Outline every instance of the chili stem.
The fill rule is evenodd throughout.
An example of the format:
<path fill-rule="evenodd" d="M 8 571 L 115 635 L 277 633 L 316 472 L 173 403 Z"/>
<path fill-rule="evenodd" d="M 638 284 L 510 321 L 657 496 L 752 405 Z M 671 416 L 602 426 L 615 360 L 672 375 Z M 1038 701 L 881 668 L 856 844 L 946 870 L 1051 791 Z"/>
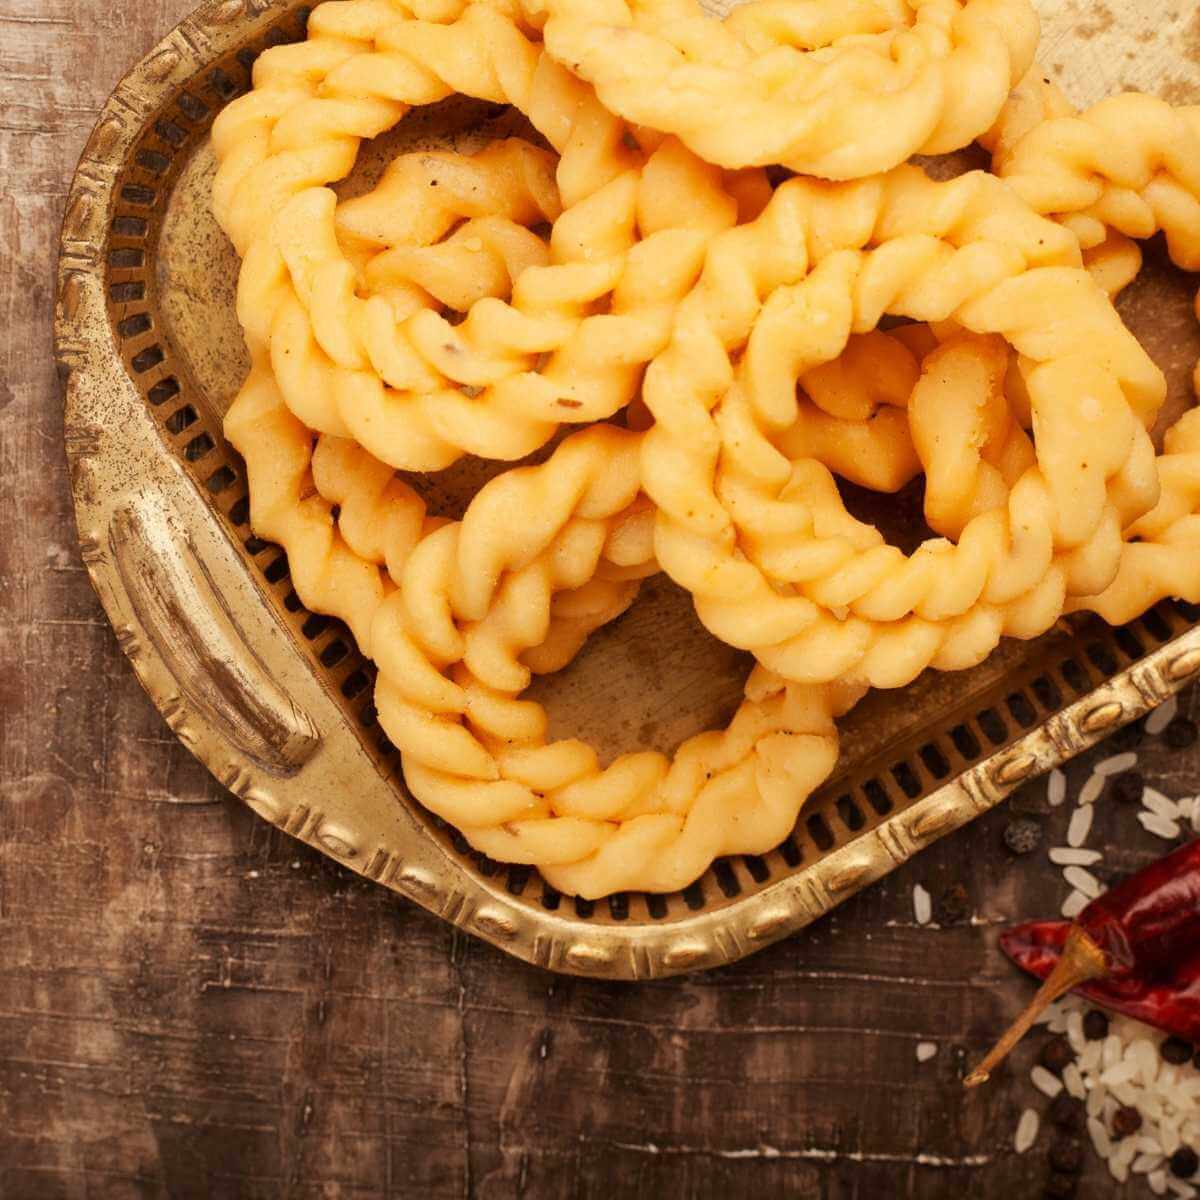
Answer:
<path fill-rule="evenodd" d="M 1082 984 L 1107 974 L 1110 969 L 1103 951 L 1081 928 L 1073 927 L 1068 937 L 1061 958 L 1032 1001 L 975 1070 L 964 1078 L 964 1086 L 970 1090 L 988 1081 L 992 1072 L 1007 1056 L 1028 1031 L 1040 1014 L 1058 998 Z"/>

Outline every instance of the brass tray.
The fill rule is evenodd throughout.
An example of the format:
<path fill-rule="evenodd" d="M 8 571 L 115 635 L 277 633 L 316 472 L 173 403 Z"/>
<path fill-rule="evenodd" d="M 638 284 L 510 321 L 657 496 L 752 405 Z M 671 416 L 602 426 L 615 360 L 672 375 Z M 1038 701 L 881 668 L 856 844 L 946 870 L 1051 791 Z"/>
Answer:
<path fill-rule="evenodd" d="M 66 406 L 66 439 L 83 559 L 124 652 L 177 737 L 264 820 L 508 952 L 552 970 L 636 980 L 730 962 L 806 925 L 938 839 L 999 803 L 1013 789 L 1137 717 L 1200 674 L 1200 612 L 1166 603 L 1127 629 L 1110 630 L 1092 622 L 1065 623 L 1035 644 L 1008 644 L 982 668 L 952 677 L 929 673 L 901 693 L 873 693 L 845 723 L 844 753 L 834 778 L 807 807 L 793 836 L 770 855 L 721 861 L 687 891 L 667 896 L 621 895 L 596 904 L 561 897 L 530 872 L 487 861 L 410 800 L 370 705 L 372 675 L 343 626 L 304 611 L 292 589 L 284 555 L 249 532 L 244 470 L 221 436 L 220 418 L 240 381 L 246 358 L 233 310 L 236 260 L 208 210 L 213 160 L 206 133 L 220 106 L 246 88 L 254 58 L 265 46 L 302 37 L 307 10 L 293 0 L 218 0 L 184 21 L 124 78 L 105 107 L 73 180 L 63 224 L 55 335 Z M 700 630 L 685 594 L 657 579 L 626 618 L 596 635 L 577 665 L 537 685 L 559 733 L 585 732 L 609 752 L 638 744 L 670 748 L 689 733 L 724 717 L 736 702 L 748 663 Z M 1170 57 L 1184 38 L 1149 0 L 1129 5 L 1116 22 L 1087 24 L 1065 0 L 1043 4 L 1048 26 L 1044 60 L 1082 104 L 1121 84 L 1167 81 L 1176 100 L 1198 82 L 1196 66 Z M 1191 283 L 1155 262 L 1122 301 L 1125 314 L 1170 376 L 1178 413 L 1200 342 L 1190 310 Z M 470 143 L 513 128 L 513 117 L 488 105 L 456 100 L 418 112 L 366 153 L 346 189 L 362 188 L 400 148 Z M 481 477 L 479 464 L 418 481 L 436 508 L 453 512 Z M 902 537 L 913 497 L 874 506 Z"/>

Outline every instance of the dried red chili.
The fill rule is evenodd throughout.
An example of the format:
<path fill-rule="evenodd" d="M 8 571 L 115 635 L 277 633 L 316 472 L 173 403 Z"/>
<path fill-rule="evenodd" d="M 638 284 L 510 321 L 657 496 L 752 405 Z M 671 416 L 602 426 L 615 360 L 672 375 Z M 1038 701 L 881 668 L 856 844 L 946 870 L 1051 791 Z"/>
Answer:
<path fill-rule="evenodd" d="M 1073 925 L 1063 921 L 1031 922 L 1004 933 L 1001 947 L 1018 965 L 1046 982 L 1032 1003 L 975 1072 L 966 1078 L 967 1087 L 981 1084 L 1028 1029 L 1040 1012 L 1060 996 L 1075 989 L 1090 1000 L 1193 1042 L 1200 1039 L 1200 840 L 1194 841 L 1123 881 L 1084 908 Z"/>

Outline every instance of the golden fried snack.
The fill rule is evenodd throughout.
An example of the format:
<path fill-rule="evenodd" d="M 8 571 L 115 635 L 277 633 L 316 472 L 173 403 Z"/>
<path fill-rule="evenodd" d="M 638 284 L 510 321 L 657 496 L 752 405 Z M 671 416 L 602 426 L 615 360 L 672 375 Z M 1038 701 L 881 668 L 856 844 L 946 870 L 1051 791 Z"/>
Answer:
<path fill-rule="evenodd" d="M 857 699 L 859 689 L 836 684 L 818 687 L 789 685 L 758 668 L 748 682 L 746 700 L 725 731 L 701 734 L 685 742 L 672 761 L 657 753 L 628 753 L 602 769 L 592 748 L 577 740 L 547 742 L 545 711 L 519 697 L 534 670 L 554 669 L 568 661 L 590 630 L 620 614 L 636 594 L 638 578 L 653 571 L 651 514 L 640 494 L 639 435 L 602 425 L 568 438 L 544 465 L 510 471 L 481 489 L 461 523 L 427 524 L 419 501 L 352 444 L 323 441 L 314 461 L 311 433 L 291 414 L 267 372 L 255 370 L 227 416 L 226 431 L 247 462 L 254 529 L 286 548 L 297 593 L 309 607 L 344 619 L 380 669 L 376 700 L 383 728 L 402 753 L 408 787 L 423 804 L 461 829 L 475 847 L 500 860 L 535 864 L 557 889 L 591 898 L 626 889 L 672 891 L 694 881 L 717 855 L 766 852 L 790 832 L 804 799 L 831 770 L 838 753 L 833 719 Z M 315 476 L 342 507 L 339 523 L 312 484 Z M 385 562 L 399 586 L 392 586 L 377 564 Z"/>
<path fill-rule="evenodd" d="M 595 87 L 604 105 L 632 122 L 677 135 L 707 161 L 729 167 L 780 163 L 802 173 L 833 179 L 859 178 L 892 168 L 915 153 L 939 154 L 966 146 L 994 122 L 1009 93 L 1031 65 L 1039 34 L 1038 17 L 1028 0 L 761 0 L 738 7 L 721 23 L 706 16 L 694 0 L 524 0 L 530 16 L 545 20 L 544 37 L 549 53 Z"/>
<path fill-rule="evenodd" d="M 993 153 L 993 169 L 1038 212 L 1055 216 L 1074 231 L 1087 251 L 1115 243 L 1128 256 L 1121 239 L 1143 239 L 1164 231 L 1172 259 L 1185 270 L 1200 270 L 1200 106 L 1174 107 L 1154 97 L 1131 92 L 1109 98 L 1080 114 L 1046 78 L 1032 72 L 1015 92 L 992 130 L 980 140 Z"/>
<path fill-rule="evenodd" d="M 255 90 L 226 108 L 213 128 L 218 165 L 213 210 L 244 257 L 241 316 L 265 346 L 288 404 L 305 423 L 320 431 L 354 438 L 385 462 L 402 469 L 439 470 L 465 451 L 500 459 L 518 459 L 546 441 L 561 422 L 583 423 L 610 416 L 634 397 L 643 367 L 665 344 L 674 307 L 696 281 L 710 237 L 759 211 L 770 190 L 761 171 L 727 176 L 670 139 L 635 134 L 600 105 L 590 89 L 551 61 L 504 4 L 437 5 L 437 21 L 415 20 L 406 6 L 378 0 L 344 0 L 314 10 L 306 43 L 268 50 L 255 65 Z M 486 264 L 493 289 L 479 288 L 459 325 L 424 304 L 409 308 L 404 290 L 389 298 L 358 292 L 390 283 L 390 271 L 412 272 L 411 255 L 389 253 L 363 267 L 349 242 L 431 232 L 415 220 L 387 221 L 387 180 L 381 197 L 347 205 L 342 216 L 326 184 L 350 172 L 360 140 L 393 126 L 409 108 L 457 92 L 516 105 L 561 155 L 556 174 L 563 212 L 537 171 L 508 171 L 503 199 L 522 198 L 554 220 L 547 261 L 529 263 L 513 277 L 514 253 L 493 245 L 505 269 Z M 478 228 L 458 238 L 459 262 L 466 267 L 471 245 L 493 235 Z M 426 286 L 453 281 L 443 249 L 441 274 L 400 279 Z M 509 275 L 511 300 L 493 294 Z M 528 222 L 527 205 L 511 219 Z"/>
<path fill-rule="evenodd" d="M 1193 408 L 1167 432 L 1164 441 L 1164 453 L 1157 461 L 1163 491 L 1158 505 L 1125 530 L 1127 541 L 1122 550 L 1120 568 L 1114 581 L 1099 595 L 1073 598 L 1068 605 L 1069 611 L 1092 610 L 1113 626 L 1127 623 L 1164 598 L 1175 597 L 1200 605 L 1200 408 Z"/>
<path fill-rule="evenodd" d="M 699 616 L 717 637 L 746 649 L 787 678 L 810 682 L 846 677 L 877 686 L 903 685 L 929 664 L 952 669 L 980 661 L 1004 634 L 1032 637 L 1058 618 L 1066 593 L 1098 592 L 1117 570 L 1120 529 L 1155 505 L 1158 493 L 1153 447 L 1146 432 L 1165 396 L 1165 381 L 1084 269 L 1074 236 L 1033 213 L 997 180 L 977 172 L 940 184 L 905 166 L 874 180 L 835 186 L 797 178 L 781 186 L 760 218 L 715 240 L 701 283 L 680 309 L 672 344 L 647 371 L 644 397 L 656 420 L 642 448 L 644 485 L 661 509 L 656 540 L 659 562 L 695 596 Z M 909 558 L 846 515 L 828 472 L 791 442 L 785 454 L 775 442 L 796 420 L 796 380 L 842 352 L 851 333 L 873 330 L 885 312 L 931 322 L 953 321 L 969 332 L 1001 336 L 1020 353 L 1020 378 L 1036 430 L 1036 462 L 1013 481 L 1006 505 L 968 520 L 956 542 L 930 541 Z M 789 261 L 794 279 L 781 279 L 780 244 L 816 263 Z M 777 547 L 780 553 L 755 561 L 755 545 Z M 976 473 L 968 455 L 961 468 Z"/>
<path fill-rule="evenodd" d="M 1053 215 L 1076 233 L 1097 279 L 1113 293 L 1135 277 L 1141 265 L 1140 253 L 1129 239 L 1145 239 L 1163 231 L 1172 260 L 1186 271 L 1200 270 L 1200 106 L 1175 107 L 1153 97 L 1131 92 L 1109 98 L 1080 114 L 1047 79 L 1031 71 L 1002 111 L 996 125 L 981 141 L 993 153 L 993 169 L 1037 211 Z M 1200 363 L 1195 384 L 1200 391 Z"/>

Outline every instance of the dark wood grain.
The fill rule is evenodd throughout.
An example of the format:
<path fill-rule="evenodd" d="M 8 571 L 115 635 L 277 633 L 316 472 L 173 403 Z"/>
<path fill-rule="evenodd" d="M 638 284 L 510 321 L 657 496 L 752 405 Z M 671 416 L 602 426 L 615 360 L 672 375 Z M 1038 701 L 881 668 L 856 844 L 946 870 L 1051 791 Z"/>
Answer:
<path fill-rule="evenodd" d="M 1035 1045 L 1026 1045 L 996 1085 L 964 1098 L 958 1079 L 1030 990 L 999 960 L 994 935 L 1010 919 L 1056 910 L 1065 889 L 1041 853 L 1014 861 L 1001 846 L 1007 808 L 940 845 L 808 932 L 730 969 L 639 987 L 552 977 L 506 958 L 292 842 L 233 802 L 174 739 L 134 681 L 89 587 L 75 548 L 49 331 L 51 262 L 66 184 L 95 114 L 119 72 L 186 12 L 191 0 L 3 0 L 0 17 L 0 311 L 4 317 L 0 379 L 0 1195 L 3 1199 L 156 1197 L 708 1197 L 1038 1197 L 1049 1139 L 1021 1157 L 1010 1146 L 1019 1110 L 1045 1104 L 1025 1080 Z M 1127 811 L 1102 805 L 1092 843 L 1108 845 L 1110 867 L 1128 870 L 1161 850 Z M 1144 744 L 1142 770 L 1172 796 L 1196 791 L 1200 756 L 1169 753 L 1153 738 Z M 940 900 L 956 885 L 968 894 L 968 919 L 921 930 L 912 921 L 912 888 L 920 881 Z M 1086 1195 L 1117 1194 L 1096 1160 L 1088 1164 Z M 1031 813 L 1046 811 L 1041 783 L 1013 802 Z M 1048 844 L 1062 840 L 1068 809 L 1045 816 Z M 938 1057 L 918 1066 L 915 1046 L 934 1040 Z M 1089 770 L 1085 761 L 1071 768 L 1074 787 Z"/>

